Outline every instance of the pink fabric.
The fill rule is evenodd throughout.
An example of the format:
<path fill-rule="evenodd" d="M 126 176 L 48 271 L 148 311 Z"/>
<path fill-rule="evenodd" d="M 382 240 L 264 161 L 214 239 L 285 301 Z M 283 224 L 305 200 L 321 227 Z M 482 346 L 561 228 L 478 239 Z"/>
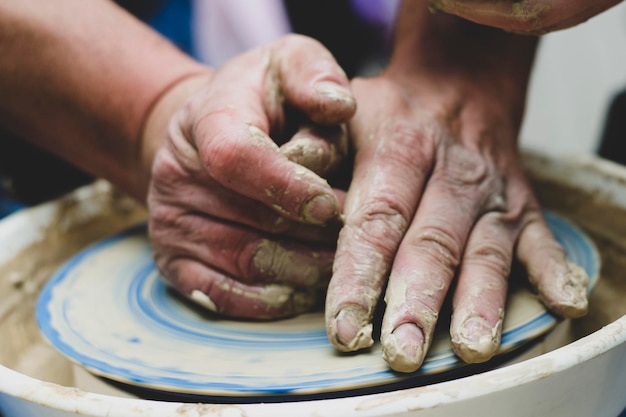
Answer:
<path fill-rule="evenodd" d="M 192 31 L 196 48 L 195 54 L 199 60 L 213 66 L 219 66 L 232 57 L 252 48 L 266 44 L 290 32 L 291 28 L 282 0 L 193 0 Z M 397 8 L 400 0 L 351 0 L 352 7 L 361 18 L 379 29 L 383 28 L 390 32 Z"/>
<path fill-rule="evenodd" d="M 244 51 L 270 42 L 290 32 L 291 28 L 281 0 L 193 0 L 193 33 L 197 47 L 197 56 L 202 62 L 215 66 L 219 66 L 232 57 Z"/>

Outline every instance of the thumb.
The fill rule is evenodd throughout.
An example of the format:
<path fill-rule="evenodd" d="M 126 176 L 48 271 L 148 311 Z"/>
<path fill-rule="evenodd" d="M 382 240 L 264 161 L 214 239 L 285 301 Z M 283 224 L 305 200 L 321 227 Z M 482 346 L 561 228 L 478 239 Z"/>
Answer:
<path fill-rule="evenodd" d="M 333 125 L 346 122 L 356 113 L 356 102 L 350 88 L 350 83 L 345 73 L 328 50 L 319 42 L 311 38 L 300 35 L 289 35 L 274 45 L 275 50 L 273 55 L 276 59 L 276 68 L 283 95 L 289 104 L 307 115 L 311 121 L 324 125 Z"/>

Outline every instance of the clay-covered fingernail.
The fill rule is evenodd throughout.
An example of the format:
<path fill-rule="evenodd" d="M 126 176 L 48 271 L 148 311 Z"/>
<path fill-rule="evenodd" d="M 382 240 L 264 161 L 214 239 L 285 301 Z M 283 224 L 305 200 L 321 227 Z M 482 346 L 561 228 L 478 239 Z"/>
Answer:
<path fill-rule="evenodd" d="M 465 362 L 472 363 L 480 363 L 488 360 L 494 355 L 500 344 L 500 333 L 502 319 L 494 327 L 484 318 L 477 315 L 470 315 L 462 323 L 457 334 L 452 335 L 452 343 L 455 351 Z"/>
<path fill-rule="evenodd" d="M 314 88 L 317 93 L 326 97 L 334 101 L 339 101 L 350 102 L 354 103 L 354 99 L 349 89 L 346 87 L 335 82 L 324 80 L 315 83 Z"/>
<path fill-rule="evenodd" d="M 569 318 L 576 318 L 584 316 L 587 312 L 588 306 L 588 300 L 587 296 L 589 279 L 585 270 L 576 264 L 568 261 L 564 264 L 555 261 L 546 272 L 548 278 L 547 282 L 541 287 L 539 292 L 541 299 L 549 309 L 562 317 Z"/>
<path fill-rule="evenodd" d="M 587 313 L 588 305 L 588 300 L 587 295 L 589 279 L 585 270 L 580 266 L 567 261 L 567 271 L 561 278 L 560 284 L 561 292 L 561 299 L 559 304 L 555 308 L 559 314 L 565 317 L 574 318 L 583 316 Z"/>
<path fill-rule="evenodd" d="M 425 337 L 422 329 L 414 323 L 403 323 L 386 336 L 382 342 L 383 352 L 383 358 L 393 370 L 400 372 L 414 372 L 420 367 L 424 359 L 425 353 Z"/>
<path fill-rule="evenodd" d="M 373 346 L 372 331 L 372 325 L 368 320 L 368 316 L 363 308 L 356 306 L 350 306 L 341 310 L 337 315 L 331 328 L 334 333 L 334 337 L 340 349 L 346 351 L 355 351 Z"/>
<path fill-rule="evenodd" d="M 333 218 L 337 217 L 338 207 L 337 199 L 332 195 L 324 194 L 320 194 L 309 200 L 303 207 L 301 212 L 301 216 L 304 221 L 314 224 L 323 224 Z"/>

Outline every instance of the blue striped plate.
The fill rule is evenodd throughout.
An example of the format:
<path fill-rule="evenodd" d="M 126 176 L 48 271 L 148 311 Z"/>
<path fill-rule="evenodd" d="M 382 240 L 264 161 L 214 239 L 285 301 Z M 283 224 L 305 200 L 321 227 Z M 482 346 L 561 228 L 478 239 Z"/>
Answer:
<path fill-rule="evenodd" d="M 327 340 L 322 312 L 312 313 L 289 319 L 270 322 L 237 321 L 220 318 L 178 297 L 164 282 L 154 264 L 145 225 L 104 240 L 87 248 L 65 263 L 49 280 L 40 294 L 36 312 L 38 324 L 45 337 L 63 354 L 96 375 L 133 387 L 196 397 L 250 397 L 254 400 L 338 393 L 393 386 L 403 382 L 411 386 L 425 383 L 429 376 L 444 374 L 464 366 L 454 354 L 449 341 L 446 316 L 443 312 L 432 346 L 422 368 L 414 374 L 398 374 L 390 370 L 382 359 L 379 344 L 363 354 L 339 355 Z M 500 354 L 510 352 L 552 329 L 560 321 L 545 310 L 525 283 L 513 283 L 510 288 Z M 599 271 L 599 255 L 591 240 L 577 227 L 560 216 L 546 212 L 547 221 L 554 234 L 567 251 L 569 258 L 583 267 L 591 278 L 590 288 L 596 283 Z"/>

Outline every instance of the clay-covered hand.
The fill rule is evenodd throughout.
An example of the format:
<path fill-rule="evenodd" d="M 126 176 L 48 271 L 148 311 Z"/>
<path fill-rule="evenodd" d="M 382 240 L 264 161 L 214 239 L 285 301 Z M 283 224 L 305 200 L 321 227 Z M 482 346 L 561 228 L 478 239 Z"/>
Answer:
<path fill-rule="evenodd" d="M 354 174 L 344 206 L 345 225 L 340 233 L 333 273 L 326 300 L 326 321 L 329 338 L 340 351 L 354 351 L 372 346 L 373 326 L 380 326 L 383 359 L 395 370 L 408 373 L 419 369 L 431 342 L 438 316 L 448 292 L 454 289 L 451 337 L 455 352 L 468 363 L 489 360 L 499 347 L 509 273 L 515 256 L 525 266 L 545 305 L 565 317 L 577 317 L 587 312 L 586 275 L 580 267 L 571 264 L 546 225 L 541 210 L 524 175 L 517 152 L 516 139 L 524 103 L 524 87 L 534 48 L 533 38 L 507 34 L 444 15 L 434 16 L 414 10 L 420 4 L 414 1 L 412 6 L 400 13 L 418 15 L 411 27 L 399 25 L 399 39 L 415 26 L 424 31 L 397 46 L 390 65 L 379 77 L 353 80 L 352 87 L 360 107 L 349 125 L 356 152 Z M 372 321 L 381 297 L 386 302 L 382 324 Z"/>
<path fill-rule="evenodd" d="M 621 2 L 623 0 L 599 0 L 593 1 L 581 0 L 467 0 L 430 0 L 431 9 L 440 10 L 482 24 L 503 29 L 512 32 L 528 34 L 542 34 L 570 27 L 577 25 Z"/>
<path fill-rule="evenodd" d="M 347 78 L 330 53 L 316 41 L 299 35 L 289 35 L 265 47 L 253 50 L 233 59 L 209 76 L 205 84 L 171 120 L 164 143 L 156 153 L 148 199 L 150 215 L 149 230 L 157 266 L 168 281 L 183 294 L 215 312 L 230 316 L 262 319 L 289 316 L 308 310 L 314 305 L 320 289 L 325 289 L 330 276 L 339 224 L 342 196 L 333 190 L 322 176 L 328 175 L 347 151 L 346 123 L 357 109 Z"/>

